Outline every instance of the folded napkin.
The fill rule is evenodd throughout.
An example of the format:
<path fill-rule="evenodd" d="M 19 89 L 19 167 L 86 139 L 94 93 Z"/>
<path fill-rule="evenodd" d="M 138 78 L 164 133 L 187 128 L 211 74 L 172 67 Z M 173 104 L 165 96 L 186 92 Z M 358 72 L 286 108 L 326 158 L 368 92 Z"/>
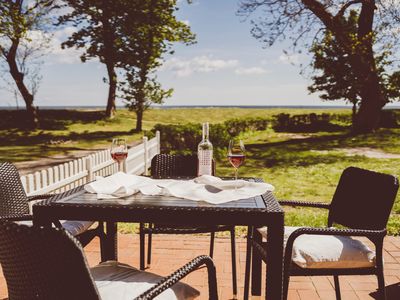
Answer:
<path fill-rule="evenodd" d="M 105 199 L 126 197 L 141 191 L 141 189 L 145 190 L 149 193 L 152 187 L 157 188 L 152 183 L 152 179 L 147 177 L 140 176 L 134 175 L 129 175 L 123 172 L 119 172 L 105 178 L 101 177 L 95 181 L 85 185 L 84 187 L 87 192 L 92 193 L 96 193 L 99 199 Z"/>
<path fill-rule="evenodd" d="M 268 191 L 273 191 L 274 187 L 270 184 L 264 183 L 251 182 L 243 180 L 233 181 L 235 180 L 223 180 L 217 177 L 206 175 L 201 176 L 191 180 L 155 179 L 134 175 L 130 175 L 120 172 L 85 185 L 85 191 L 92 193 L 97 193 L 98 199 L 102 199 L 126 197 L 138 192 L 140 192 L 145 195 L 157 195 L 170 196 L 197 201 L 204 201 L 214 204 L 220 204 L 228 202 L 252 197 L 263 194 Z"/>

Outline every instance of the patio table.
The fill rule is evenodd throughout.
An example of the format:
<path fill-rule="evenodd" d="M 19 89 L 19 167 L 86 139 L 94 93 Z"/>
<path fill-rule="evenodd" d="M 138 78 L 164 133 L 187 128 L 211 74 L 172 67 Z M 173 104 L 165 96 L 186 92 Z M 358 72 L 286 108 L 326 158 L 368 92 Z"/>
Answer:
<path fill-rule="evenodd" d="M 182 225 L 241 225 L 248 226 L 251 231 L 255 227 L 268 226 L 268 240 L 267 247 L 268 257 L 266 279 L 266 299 L 282 299 L 282 283 L 284 212 L 270 191 L 263 195 L 217 205 L 210 204 L 206 202 L 189 200 L 163 196 L 146 196 L 139 193 L 125 198 L 115 199 L 97 199 L 97 195 L 88 193 L 81 186 L 65 192 L 55 195 L 33 206 L 33 221 L 35 226 L 51 226 L 52 221 L 63 220 L 86 220 L 106 222 L 106 231 L 105 246 L 102 250 L 102 257 L 108 260 L 118 260 L 117 243 L 117 222 L 127 222 L 160 223 Z M 252 256 L 252 295 L 261 295 L 261 259 L 255 252 Z M 262 182 L 262 179 L 245 178 L 250 181 Z M 261 235 L 257 234 L 254 238 L 261 239 Z"/>

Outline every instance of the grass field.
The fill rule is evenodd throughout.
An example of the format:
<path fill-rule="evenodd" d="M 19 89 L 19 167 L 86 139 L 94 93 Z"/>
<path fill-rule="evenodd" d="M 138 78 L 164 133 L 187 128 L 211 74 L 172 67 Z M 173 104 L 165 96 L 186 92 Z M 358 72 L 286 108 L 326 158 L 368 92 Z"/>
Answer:
<path fill-rule="evenodd" d="M 400 154 L 400 129 L 381 129 L 374 133 L 351 137 L 346 130 L 334 132 L 302 133 L 295 134 L 282 132 L 277 133 L 270 128 L 261 132 L 247 132 L 242 134 L 247 150 L 246 164 L 240 169 L 240 175 L 260 177 L 275 186 L 277 198 L 329 202 L 334 191 L 342 170 L 349 166 L 356 166 L 392 174 L 399 175 L 400 158 L 387 158 L 384 154 Z M 141 139 L 143 133 L 136 133 L 132 130 L 135 124 L 135 115 L 127 110 L 119 110 L 116 118 L 107 121 L 103 120 L 103 113 L 99 111 L 43 111 L 43 128 L 30 133 L 19 129 L 15 117 L 8 112 L 0 112 L 0 159 L 10 161 L 36 160 L 60 153 L 81 150 L 107 148 L 113 136 L 124 136 L 131 142 Z M 149 130 L 157 123 L 175 124 L 208 121 L 212 123 L 221 122 L 231 118 L 254 117 L 268 117 L 283 112 L 294 114 L 314 112 L 312 110 L 294 109 L 272 109 L 202 108 L 200 109 L 154 109 L 145 113 L 144 129 Z M 326 223 L 326 213 L 317 210 L 303 209 L 289 209 L 286 215 L 286 222 L 290 225 L 322 225 Z M 398 196 L 389 225 L 389 233 L 400 234 L 400 196 Z M 224 158 L 217 162 L 217 176 L 231 176 L 233 172 L 232 168 Z M 368 157 L 357 151 L 350 156 L 347 149 L 371 149 L 383 154 L 381 158 Z M 315 113 L 351 113 L 345 110 L 319 110 Z M 120 226 L 122 231 L 128 230 L 125 224 Z"/>

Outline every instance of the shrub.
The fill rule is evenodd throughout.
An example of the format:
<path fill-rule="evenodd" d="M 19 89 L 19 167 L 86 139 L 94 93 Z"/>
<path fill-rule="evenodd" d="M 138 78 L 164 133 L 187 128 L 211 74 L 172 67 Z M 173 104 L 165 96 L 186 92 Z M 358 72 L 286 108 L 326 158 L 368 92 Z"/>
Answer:
<path fill-rule="evenodd" d="M 293 115 L 282 113 L 274 116 L 273 127 L 274 131 L 299 132 L 307 132 L 330 131 L 337 130 L 341 126 L 331 123 L 331 115 L 325 113 L 319 114 L 312 113 L 308 114 L 303 114 Z"/>
<path fill-rule="evenodd" d="M 201 140 L 201 124 L 193 123 L 187 123 L 178 125 L 170 124 L 156 124 L 152 130 L 154 132 L 158 130 L 160 131 L 161 144 L 161 151 L 165 153 L 173 153 L 186 154 L 196 152 L 198 144 Z M 217 150 L 226 148 L 231 138 L 236 136 L 243 132 L 251 130 L 265 130 L 268 125 L 268 120 L 260 118 L 247 118 L 245 119 L 234 119 L 228 120 L 223 123 L 211 124 L 210 127 L 210 139 L 214 147 L 216 156 L 220 156 L 222 152 Z"/>
<path fill-rule="evenodd" d="M 241 132 L 252 131 L 262 131 L 266 129 L 267 129 L 269 121 L 268 119 L 260 118 L 251 118 L 241 119 L 235 118 L 237 119 L 231 119 L 224 122 L 224 124 L 227 129 L 228 133 L 232 136 L 236 136 L 240 134 Z"/>

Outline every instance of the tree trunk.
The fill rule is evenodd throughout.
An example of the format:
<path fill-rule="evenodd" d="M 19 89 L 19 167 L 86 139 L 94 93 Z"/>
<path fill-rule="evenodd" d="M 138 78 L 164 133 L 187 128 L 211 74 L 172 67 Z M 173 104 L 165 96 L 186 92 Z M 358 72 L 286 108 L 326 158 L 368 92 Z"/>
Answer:
<path fill-rule="evenodd" d="M 357 111 L 357 101 L 352 101 L 353 104 L 352 109 L 352 126 L 354 127 L 356 117 Z"/>
<path fill-rule="evenodd" d="M 115 114 L 116 110 L 116 106 L 115 101 L 116 96 L 117 80 L 117 76 L 114 67 L 115 66 L 111 63 L 107 63 L 107 69 L 109 80 L 109 88 L 107 104 L 106 111 L 106 117 L 109 118 L 113 118 Z"/>
<path fill-rule="evenodd" d="M 104 63 L 106 64 L 109 82 L 109 90 L 107 102 L 106 113 L 106 118 L 113 118 L 115 114 L 116 110 L 115 97 L 116 99 L 117 77 L 115 70 L 116 59 L 115 54 L 115 35 L 114 30 L 112 24 L 112 20 L 113 16 L 109 13 L 113 10 L 109 7 L 112 5 L 112 1 L 102 0 L 102 11 L 103 9 L 102 22 L 103 29 L 102 31 L 104 47 Z"/>
<path fill-rule="evenodd" d="M 362 83 L 361 92 L 361 100 L 360 107 L 356 116 L 355 121 L 353 128 L 354 133 L 367 133 L 372 131 L 378 128 L 380 119 L 381 111 L 383 107 L 386 103 L 384 96 L 382 92 L 378 77 L 376 71 L 366 71 L 365 73 L 366 75 Z"/>
<path fill-rule="evenodd" d="M 373 26 L 374 12 L 376 8 L 374 0 L 369 0 L 364 2 L 363 3 L 358 22 L 358 34 L 357 34 L 359 45 L 353 55 L 354 59 L 354 65 L 352 65 L 359 79 L 362 84 L 361 89 L 361 102 L 360 107 L 352 130 L 356 133 L 368 133 L 379 127 L 379 123 L 381 110 L 386 103 L 379 80 L 373 50 Z"/>
<path fill-rule="evenodd" d="M 33 94 L 30 93 L 24 82 L 24 74 L 19 71 L 16 61 L 16 52 L 19 44 L 19 40 L 14 40 L 14 41 L 7 56 L 7 62 L 10 69 L 10 73 L 13 78 L 22 97 L 26 105 L 27 119 L 27 127 L 33 129 L 39 127 L 39 120 L 38 116 L 37 109 L 33 104 L 34 99 Z"/>
<path fill-rule="evenodd" d="M 143 113 L 143 109 L 138 109 L 137 111 L 136 109 L 136 114 L 137 118 L 136 123 L 136 129 L 134 129 L 138 132 L 142 131 L 142 127 Z"/>

